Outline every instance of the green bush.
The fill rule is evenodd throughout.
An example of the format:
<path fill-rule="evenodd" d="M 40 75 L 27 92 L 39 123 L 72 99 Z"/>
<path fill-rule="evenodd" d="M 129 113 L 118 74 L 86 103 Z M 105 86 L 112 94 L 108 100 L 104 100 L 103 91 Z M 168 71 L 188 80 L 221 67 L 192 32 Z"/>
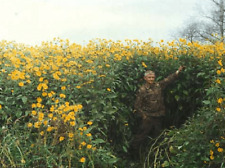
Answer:
<path fill-rule="evenodd" d="M 181 64 L 187 68 L 179 75 L 179 79 L 169 86 L 165 91 L 165 101 L 167 108 L 167 115 L 164 123 L 166 128 L 182 127 L 179 129 L 172 129 L 165 138 L 154 144 L 147 157 L 148 163 L 141 163 L 150 166 L 152 158 L 156 158 L 157 164 L 159 155 L 160 165 L 179 165 L 183 160 L 189 165 L 186 155 L 179 153 L 183 142 L 189 149 L 191 144 L 180 131 L 190 133 L 196 142 L 192 149 L 198 153 L 203 149 L 208 150 L 213 143 L 203 145 L 198 149 L 197 143 L 201 142 L 193 126 L 204 129 L 205 124 L 210 123 L 206 116 L 198 119 L 204 121 L 200 127 L 196 119 L 190 120 L 190 126 L 182 126 L 186 120 L 196 114 L 197 110 L 201 107 L 216 104 L 209 98 L 214 98 L 210 91 L 214 93 L 211 88 L 214 78 L 212 78 L 217 69 L 217 62 L 216 58 L 222 51 L 220 44 L 204 47 L 198 43 L 188 44 L 176 44 L 172 43 L 167 46 L 153 47 L 150 42 L 129 41 L 125 43 L 100 40 L 91 42 L 85 46 L 74 44 L 61 40 L 43 43 L 42 46 L 33 47 L 19 46 L 15 44 L 1 43 L 0 102 L 0 147 L 2 167 L 34 167 L 37 163 L 44 167 L 59 166 L 78 167 L 126 167 L 133 164 L 129 157 L 129 144 L 138 127 L 139 119 L 133 111 L 137 89 L 144 83 L 143 74 L 148 68 L 156 72 L 156 80 L 160 80 L 177 70 Z M 202 158 L 196 154 L 191 157 L 195 160 L 200 157 L 200 162 L 196 162 L 195 166 L 205 161 L 206 151 Z M 155 156 L 155 150 L 162 152 Z M 214 131 L 222 125 L 215 127 Z M 220 161 L 216 163 L 209 163 L 218 165 Z M 169 159 L 163 154 L 168 154 Z M 172 147 L 166 146 L 172 143 Z M 88 126 L 88 122 L 93 123 Z M 87 148 L 87 144 L 92 145 Z M 211 112 L 205 114 L 211 115 Z"/>

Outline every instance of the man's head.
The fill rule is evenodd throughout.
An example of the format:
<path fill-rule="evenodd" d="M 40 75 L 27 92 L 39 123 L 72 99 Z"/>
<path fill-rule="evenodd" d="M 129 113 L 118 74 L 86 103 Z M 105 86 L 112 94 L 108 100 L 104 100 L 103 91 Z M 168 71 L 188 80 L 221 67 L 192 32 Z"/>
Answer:
<path fill-rule="evenodd" d="M 150 84 L 154 83 L 155 79 L 155 73 L 152 71 L 149 70 L 144 73 L 144 78 L 147 83 Z"/>

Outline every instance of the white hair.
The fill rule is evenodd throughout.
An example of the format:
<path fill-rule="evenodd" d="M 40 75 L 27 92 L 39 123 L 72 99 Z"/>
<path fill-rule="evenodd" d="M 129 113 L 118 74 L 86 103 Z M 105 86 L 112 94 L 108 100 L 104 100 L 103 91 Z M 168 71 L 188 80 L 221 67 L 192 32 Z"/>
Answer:
<path fill-rule="evenodd" d="M 149 70 L 145 72 L 144 75 L 145 76 L 149 75 L 150 74 L 156 75 L 155 74 L 155 72 L 150 70 Z"/>

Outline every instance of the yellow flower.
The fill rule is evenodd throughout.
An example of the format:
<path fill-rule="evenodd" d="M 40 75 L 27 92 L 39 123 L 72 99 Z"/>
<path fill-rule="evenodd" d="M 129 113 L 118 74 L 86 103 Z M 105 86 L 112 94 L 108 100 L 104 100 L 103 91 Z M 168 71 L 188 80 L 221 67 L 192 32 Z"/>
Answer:
<path fill-rule="evenodd" d="M 37 99 L 38 104 L 39 103 L 43 101 L 42 100 L 39 96 Z"/>
<path fill-rule="evenodd" d="M 66 88 L 66 86 L 62 86 L 61 89 L 61 90 L 65 90 Z"/>
<path fill-rule="evenodd" d="M 217 78 L 216 83 L 221 84 L 221 82 L 219 78 L 218 80 Z"/>
<path fill-rule="evenodd" d="M 46 97 L 48 94 L 45 92 L 43 92 L 42 95 L 44 97 Z"/>
<path fill-rule="evenodd" d="M 80 160 L 81 163 L 84 163 L 86 159 L 84 158 L 86 157 L 82 157 Z"/>
<path fill-rule="evenodd" d="M 81 144 L 80 146 L 79 144 L 78 149 L 81 150 L 82 148 Z"/>
<path fill-rule="evenodd" d="M 65 102 L 65 104 L 68 108 L 69 105 L 69 102 Z"/>
<path fill-rule="evenodd" d="M 39 82 L 43 82 L 44 78 L 42 76 L 40 79 L 39 77 Z"/>
<path fill-rule="evenodd" d="M 219 60 L 218 63 L 221 67 L 222 65 L 223 67 L 222 60 Z"/>
<path fill-rule="evenodd" d="M 43 112 L 39 112 L 38 116 L 39 118 L 39 120 L 43 120 L 44 116 L 44 113 Z"/>
<path fill-rule="evenodd" d="M 216 101 L 220 104 L 223 102 L 223 98 L 220 98 Z"/>
<path fill-rule="evenodd" d="M 64 140 L 65 139 L 62 135 L 59 139 L 60 142 Z"/>
<path fill-rule="evenodd" d="M 87 137 L 91 137 L 92 136 L 91 133 L 86 134 Z"/>
<path fill-rule="evenodd" d="M 37 90 L 40 91 L 42 88 L 42 84 L 41 83 L 37 86 Z"/>
<path fill-rule="evenodd" d="M 92 121 L 88 121 L 87 123 L 88 125 L 92 125 L 94 123 Z"/>
<path fill-rule="evenodd" d="M 214 152 L 211 150 L 210 151 L 210 155 L 213 155 Z"/>
<path fill-rule="evenodd" d="M 83 141 L 81 144 L 83 146 L 87 145 L 85 144 L 87 143 Z"/>
<path fill-rule="evenodd" d="M 73 138 L 74 134 L 72 133 L 70 133 L 68 134 L 69 138 Z"/>
<path fill-rule="evenodd" d="M 221 72 L 224 73 L 225 73 L 225 69 L 223 68 L 221 68 Z"/>
<path fill-rule="evenodd" d="M 147 64 L 146 66 L 145 62 L 142 62 L 142 66 L 146 68 L 147 68 Z"/>
<path fill-rule="evenodd" d="M 86 129 L 87 131 L 87 127 L 83 127 L 84 132 Z"/>
<path fill-rule="evenodd" d="M 49 83 L 48 80 L 44 80 L 44 83 L 47 84 Z"/>
<path fill-rule="evenodd" d="M 39 128 L 40 126 L 40 122 L 35 122 L 34 125 L 35 128 Z"/>
<path fill-rule="evenodd" d="M 23 81 L 22 83 L 21 81 L 18 85 L 21 87 L 25 86 L 24 85 Z"/>
<path fill-rule="evenodd" d="M 220 75 L 221 74 L 221 70 L 217 70 L 217 74 Z"/>
<path fill-rule="evenodd" d="M 48 123 L 48 122 L 46 119 L 43 123 L 46 127 Z"/>
<path fill-rule="evenodd" d="M 110 88 L 106 88 L 108 89 L 106 90 L 110 92 L 112 90 Z"/>
<path fill-rule="evenodd" d="M 38 113 L 37 112 L 33 110 L 32 112 L 32 116 L 33 114 L 34 116 Z"/>
<path fill-rule="evenodd" d="M 48 93 L 48 97 L 52 97 L 54 95 L 52 93 Z"/>
<path fill-rule="evenodd" d="M 41 106 L 41 103 L 37 103 L 36 106 L 39 108 L 41 108 L 42 104 Z"/>
<path fill-rule="evenodd" d="M 32 106 L 32 108 L 35 108 L 36 106 L 37 105 L 33 103 Z"/>
<path fill-rule="evenodd" d="M 2 109 L 2 105 L 0 103 L 0 109 Z"/>
<path fill-rule="evenodd" d="M 214 140 L 211 140 L 210 143 L 214 143 Z"/>
<path fill-rule="evenodd" d="M 60 94 L 61 99 L 62 98 L 65 98 L 67 96 L 64 94 Z"/>
<path fill-rule="evenodd" d="M 53 76 L 54 79 L 59 80 L 61 78 L 56 74 L 58 73 L 54 73 Z"/>
<path fill-rule="evenodd" d="M 84 107 L 80 104 L 77 105 L 78 109 L 82 109 Z"/>
<path fill-rule="evenodd" d="M 37 76 L 41 76 L 42 73 L 39 71 L 37 72 L 36 73 Z"/>
<path fill-rule="evenodd" d="M 212 154 L 210 157 L 211 160 L 214 160 L 214 156 Z"/>
<path fill-rule="evenodd" d="M 49 118 L 52 118 L 53 116 L 52 112 L 51 114 L 50 112 L 48 115 Z"/>
<path fill-rule="evenodd" d="M 75 126 L 76 125 L 75 121 L 71 121 L 73 122 L 70 122 L 70 126 Z"/>
<path fill-rule="evenodd" d="M 217 107 L 216 110 L 217 112 L 221 112 L 221 108 Z"/>
<path fill-rule="evenodd" d="M 80 86 L 76 86 L 77 89 L 80 89 L 82 87 Z"/>
<path fill-rule="evenodd" d="M 47 132 L 50 132 L 55 128 L 50 126 L 47 128 Z"/>
<path fill-rule="evenodd" d="M 50 108 L 50 111 L 53 112 L 55 111 L 55 106 L 53 104 Z"/>
<path fill-rule="evenodd" d="M 92 145 L 88 144 L 87 147 L 87 149 L 91 149 L 92 147 Z"/>
<path fill-rule="evenodd" d="M 217 143 L 215 145 L 216 147 L 220 147 L 218 146 L 221 144 Z"/>
<path fill-rule="evenodd" d="M 47 90 L 48 89 L 48 85 L 45 83 L 42 84 L 43 90 Z"/>
<path fill-rule="evenodd" d="M 223 148 L 218 148 L 218 152 L 221 152 L 219 153 L 223 152 Z"/>
<path fill-rule="evenodd" d="M 68 80 L 65 78 L 60 80 L 64 82 Z"/>
<path fill-rule="evenodd" d="M 42 137 L 44 135 L 44 131 L 41 131 L 40 134 Z"/>
<path fill-rule="evenodd" d="M 27 125 L 29 128 L 33 126 L 33 124 L 32 123 L 28 123 L 28 125 Z"/>

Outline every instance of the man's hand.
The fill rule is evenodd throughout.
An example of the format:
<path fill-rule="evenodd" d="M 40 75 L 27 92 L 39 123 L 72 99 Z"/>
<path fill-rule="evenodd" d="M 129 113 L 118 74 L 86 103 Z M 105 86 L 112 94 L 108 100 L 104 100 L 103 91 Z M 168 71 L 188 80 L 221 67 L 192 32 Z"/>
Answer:
<path fill-rule="evenodd" d="M 185 69 L 185 66 L 180 66 L 178 70 L 179 72 Z"/>
<path fill-rule="evenodd" d="M 180 72 L 181 71 L 185 69 L 185 66 L 180 66 L 176 72 L 177 76 Z"/>

